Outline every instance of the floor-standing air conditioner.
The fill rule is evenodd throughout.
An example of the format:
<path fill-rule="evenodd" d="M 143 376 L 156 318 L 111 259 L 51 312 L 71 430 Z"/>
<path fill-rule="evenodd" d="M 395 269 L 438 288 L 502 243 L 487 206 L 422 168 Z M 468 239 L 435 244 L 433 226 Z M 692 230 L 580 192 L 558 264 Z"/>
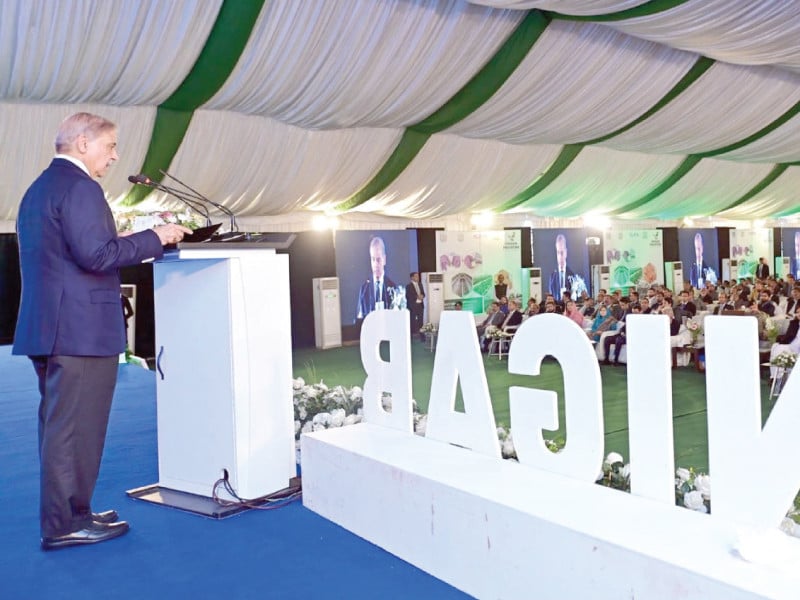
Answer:
<path fill-rule="evenodd" d="M 342 346 L 339 282 L 337 277 L 313 278 L 313 298 L 315 339 L 316 347 L 322 349 Z"/>
<path fill-rule="evenodd" d="M 427 296 L 427 314 L 424 318 L 426 323 L 432 323 L 438 325 L 441 313 L 444 308 L 444 277 L 442 273 L 424 273 L 425 288 L 425 292 Z"/>
<path fill-rule="evenodd" d="M 596 297 L 600 289 L 608 291 L 610 290 L 610 269 L 609 265 L 600 264 L 598 265 L 592 265 L 592 294 Z"/>
<path fill-rule="evenodd" d="M 782 278 L 791 273 L 791 257 L 787 256 L 780 256 L 775 258 L 775 277 Z"/>
<path fill-rule="evenodd" d="M 665 262 L 665 277 L 668 287 L 676 294 L 680 292 L 683 288 L 684 277 L 683 274 L 683 264 L 679 261 L 673 262 Z"/>
<path fill-rule="evenodd" d="M 722 279 L 731 282 L 738 282 L 738 260 L 736 259 L 722 258 Z"/>
<path fill-rule="evenodd" d="M 542 272 L 541 268 L 529 268 L 529 299 L 534 299 L 537 304 L 543 302 Z"/>

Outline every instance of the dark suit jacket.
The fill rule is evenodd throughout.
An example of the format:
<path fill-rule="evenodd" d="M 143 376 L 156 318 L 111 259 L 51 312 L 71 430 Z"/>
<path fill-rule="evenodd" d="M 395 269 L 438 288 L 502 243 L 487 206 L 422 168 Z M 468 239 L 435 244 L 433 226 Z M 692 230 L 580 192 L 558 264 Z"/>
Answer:
<path fill-rule="evenodd" d="M 790 297 L 787 302 L 785 314 L 790 317 L 794 316 L 797 306 L 796 307 L 796 302 L 794 299 Z"/>
<path fill-rule="evenodd" d="M 375 309 L 375 280 L 371 277 L 363 283 L 360 289 L 358 301 L 356 320 L 360 320 L 364 318 Z M 393 281 L 384 273 L 382 292 L 382 299 L 385 308 L 391 307 L 392 292 L 388 289 L 396 287 Z"/>
<path fill-rule="evenodd" d="M 424 305 L 416 303 L 418 299 L 422 299 L 426 296 L 421 282 L 418 283 L 420 293 L 419 298 L 412 282 L 411 282 L 406 285 L 406 298 L 408 310 L 422 309 Z"/>
<path fill-rule="evenodd" d="M 698 288 L 702 288 L 707 276 L 708 266 L 704 260 L 701 265 L 700 271 L 698 271 L 697 263 L 693 261 L 690 268 L 690 280 L 693 287 Z"/>
<path fill-rule="evenodd" d="M 790 344 L 794 340 L 798 333 L 798 329 L 800 328 L 800 322 L 796 319 L 792 319 L 789 324 L 786 333 L 782 335 L 777 338 L 777 343 L 786 344 Z"/>
<path fill-rule="evenodd" d="M 758 263 L 756 270 L 756 277 L 759 279 L 763 279 L 769 277 L 770 272 L 769 267 L 766 263 Z"/>
<path fill-rule="evenodd" d="M 110 356 L 121 353 L 126 347 L 118 268 L 139 263 L 148 258 L 163 256 L 163 249 L 157 234 L 151 230 L 118 238 L 113 217 L 100 185 L 73 163 L 57 157 L 34 182 L 24 196 L 19 211 L 17 226 L 22 282 L 22 295 L 13 348 L 13 354 L 35 355 Z"/>
<path fill-rule="evenodd" d="M 561 290 L 559 273 L 558 268 L 551 273 L 549 280 L 548 290 L 553 296 L 557 302 L 561 302 Z M 567 265 L 565 268 L 565 291 L 570 292 L 572 291 L 572 284 L 575 274 Z"/>
<path fill-rule="evenodd" d="M 519 326 L 522 322 L 523 315 L 521 311 L 517 310 L 509 313 L 506 318 L 502 324 L 503 327 Z"/>

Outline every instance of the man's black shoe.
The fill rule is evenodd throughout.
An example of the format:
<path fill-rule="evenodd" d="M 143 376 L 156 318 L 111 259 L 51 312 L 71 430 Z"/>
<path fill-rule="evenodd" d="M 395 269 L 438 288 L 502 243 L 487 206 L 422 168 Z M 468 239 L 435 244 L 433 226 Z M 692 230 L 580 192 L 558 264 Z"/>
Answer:
<path fill-rule="evenodd" d="M 49 550 L 79 545 L 84 545 L 93 544 L 109 540 L 123 535 L 129 531 L 129 526 L 127 522 L 123 521 L 107 524 L 93 522 L 85 528 L 80 530 L 59 536 L 47 537 L 42 538 L 41 543 L 42 550 Z"/>
<path fill-rule="evenodd" d="M 92 513 L 92 520 L 97 523 L 113 523 L 117 521 L 119 517 L 117 512 L 114 510 L 103 511 L 105 512 L 96 513 Z"/>
<path fill-rule="evenodd" d="M 602 362 L 603 365 L 609 365 L 611 364 L 609 360 L 608 359 L 604 359 Z"/>

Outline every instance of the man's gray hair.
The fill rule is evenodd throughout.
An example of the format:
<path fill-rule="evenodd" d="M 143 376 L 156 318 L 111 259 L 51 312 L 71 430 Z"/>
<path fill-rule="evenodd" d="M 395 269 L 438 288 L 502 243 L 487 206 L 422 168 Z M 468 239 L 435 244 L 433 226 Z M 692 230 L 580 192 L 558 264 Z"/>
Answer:
<path fill-rule="evenodd" d="M 55 146 L 56 152 L 62 152 L 70 150 L 78 137 L 83 135 L 92 140 L 107 131 L 116 129 L 116 125 L 106 118 L 86 112 L 80 112 L 67 117 L 60 125 L 55 140 Z"/>

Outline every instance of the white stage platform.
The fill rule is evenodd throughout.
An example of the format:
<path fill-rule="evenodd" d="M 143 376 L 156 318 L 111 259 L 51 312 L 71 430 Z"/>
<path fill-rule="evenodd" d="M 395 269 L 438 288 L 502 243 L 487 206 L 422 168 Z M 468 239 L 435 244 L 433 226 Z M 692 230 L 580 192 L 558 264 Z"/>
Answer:
<path fill-rule="evenodd" d="M 515 598 L 556 597 L 572 599 L 678 599 L 727 600 L 800 597 L 800 571 L 793 562 L 766 566 L 746 562 L 733 550 L 741 530 L 721 519 L 527 467 L 407 433 L 364 423 L 354 426 L 308 434 L 302 437 L 303 497 L 308 508 L 433 575 L 478 598 Z M 792 548 L 800 551 L 800 542 L 785 538 Z"/>

